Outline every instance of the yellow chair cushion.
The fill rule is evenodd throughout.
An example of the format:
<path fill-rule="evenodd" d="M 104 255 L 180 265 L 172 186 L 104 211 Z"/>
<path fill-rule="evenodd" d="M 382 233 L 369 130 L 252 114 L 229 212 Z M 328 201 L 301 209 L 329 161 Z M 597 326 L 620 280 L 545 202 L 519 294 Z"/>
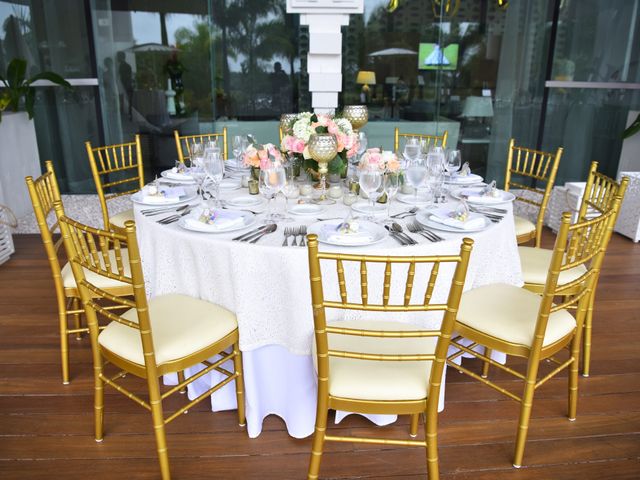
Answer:
<path fill-rule="evenodd" d="M 544 285 L 546 280 L 553 253 L 553 250 L 538 248 L 521 246 L 519 249 L 520 258 L 524 281 L 526 283 Z M 587 270 L 583 264 L 568 270 L 561 272 L 559 276 L 558 284 L 563 285 L 575 280 L 585 274 Z"/>
<path fill-rule="evenodd" d="M 427 397 L 432 361 L 373 361 L 330 357 L 329 391 L 330 395 L 343 398 L 367 400 L 419 400 Z M 428 354 L 434 352 L 437 341 L 435 337 L 397 339 L 328 334 L 329 349 L 352 352 L 387 354 L 402 354 L 415 353 Z M 338 327 L 378 330 L 416 330 L 416 326 L 388 321 L 347 320 L 332 324 Z M 314 351 L 314 363 L 316 358 Z"/>
<path fill-rule="evenodd" d="M 86 280 L 99 288 L 107 290 L 112 288 L 131 286 L 129 285 L 114 279 L 108 278 L 85 269 L 84 272 Z M 76 288 L 76 284 L 71 267 L 70 263 L 66 263 L 61 271 L 61 274 L 64 288 Z M 121 254 L 124 271 L 124 276 L 131 277 L 128 253 L 128 249 L 122 249 Z M 117 274 L 117 269 L 114 250 L 110 250 L 109 254 L 113 272 Z"/>
<path fill-rule="evenodd" d="M 515 215 L 514 217 L 516 237 L 517 236 L 525 235 L 536 231 L 536 225 L 529 220 L 525 218 Z"/>
<path fill-rule="evenodd" d="M 158 365 L 182 358 L 202 350 L 220 340 L 238 327 L 235 314 L 216 304 L 179 294 L 167 294 L 149 300 L 149 310 L 156 361 Z M 98 340 L 102 348 L 139 365 L 144 365 L 143 351 L 139 330 L 112 321 L 100 334 Z M 131 308 L 121 316 L 125 319 L 137 323 L 137 311 Z"/>
<path fill-rule="evenodd" d="M 109 222 L 114 226 L 124 229 L 126 221 L 135 221 L 134 216 L 133 209 L 129 209 L 110 217 Z"/>
<path fill-rule="evenodd" d="M 457 317 L 457 321 L 473 329 L 501 340 L 514 344 L 530 347 L 533 342 L 538 313 L 542 297 L 527 290 L 506 284 L 494 284 L 477 288 L 463 293 Z M 552 344 L 571 332 L 576 326 L 576 322 L 573 316 L 566 310 L 560 310 L 550 314 L 544 339 L 543 346 Z"/>

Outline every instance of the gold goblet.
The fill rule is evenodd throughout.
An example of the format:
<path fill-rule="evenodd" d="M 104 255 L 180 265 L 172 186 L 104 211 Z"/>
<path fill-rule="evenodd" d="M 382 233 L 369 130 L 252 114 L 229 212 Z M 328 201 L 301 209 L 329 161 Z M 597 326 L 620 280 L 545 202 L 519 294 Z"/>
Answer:
<path fill-rule="evenodd" d="M 291 122 L 296 118 L 298 114 L 294 113 L 283 113 L 280 118 L 279 130 L 280 142 L 282 142 L 286 129 L 290 126 Z"/>
<path fill-rule="evenodd" d="M 335 158 L 337 151 L 337 141 L 335 135 L 328 134 L 312 134 L 309 140 L 308 146 L 309 154 L 318 164 L 318 171 L 320 175 L 320 196 L 316 202 L 320 204 L 333 204 L 336 202 L 326 197 L 326 177 L 328 170 L 328 162 Z"/>
<path fill-rule="evenodd" d="M 368 109 L 366 105 L 349 105 L 344 107 L 343 112 L 343 117 L 349 120 L 355 132 L 356 132 L 365 125 L 368 121 Z"/>

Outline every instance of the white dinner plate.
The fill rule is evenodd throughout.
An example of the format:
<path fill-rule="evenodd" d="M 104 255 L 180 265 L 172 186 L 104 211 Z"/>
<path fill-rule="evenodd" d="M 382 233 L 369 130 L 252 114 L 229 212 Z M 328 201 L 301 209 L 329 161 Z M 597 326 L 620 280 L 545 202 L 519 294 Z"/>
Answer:
<path fill-rule="evenodd" d="M 471 191 L 474 193 L 481 193 L 484 187 L 474 187 L 472 188 L 459 188 L 452 191 L 451 196 L 456 199 L 460 199 L 464 196 L 468 203 L 480 206 L 485 205 L 493 205 L 506 203 L 510 203 L 515 199 L 515 195 L 510 192 L 506 192 L 500 189 L 501 197 L 488 197 L 484 200 L 480 201 L 472 196 L 463 195 L 463 191 Z"/>
<path fill-rule="evenodd" d="M 317 215 L 325 211 L 326 207 L 317 204 L 307 203 L 299 203 L 301 204 L 296 204 L 290 207 L 288 211 L 291 214 L 304 216 L 305 215 Z"/>
<path fill-rule="evenodd" d="M 241 187 L 241 183 L 239 179 L 235 178 L 224 178 L 220 183 L 220 189 L 225 191 L 238 189 Z"/>
<path fill-rule="evenodd" d="M 398 201 L 405 204 L 414 205 L 420 207 L 428 206 L 432 204 L 432 201 L 423 195 L 418 194 L 417 201 L 415 201 L 415 194 L 405 194 L 401 193 L 396 196 L 396 198 Z"/>
<path fill-rule="evenodd" d="M 257 206 L 262 205 L 263 201 L 259 196 L 255 195 L 242 195 L 226 200 L 226 204 L 231 206 L 243 208 L 241 207 L 253 207 Z"/>
<path fill-rule="evenodd" d="M 462 177 L 458 175 L 456 175 L 445 177 L 445 183 L 462 186 L 469 185 L 474 185 L 483 182 L 483 177 L 479 175 L 474 174 L 470 174 L 467 176 Z"/>
<path fill-rule="evenodd" d="M 388 237 L 388 231 L 380 225 L 366 221 L 358 221 L 361 230 L 365 230 L 372 234 L 373 239 L 362 239 L 365 241 L 354 243 L 351 241 L 341 241 L 337 239 L 328 238 L 325 226 L 336 227 L 343 221 L 341 220 L 327 220 L 317 222 L 309 226 L 307 229 L 308 234 L 314 234 L 318 235 L 318 241 L 322 243 L 338 246 L 346 246 L 350 247 L 355 246 L 367 246 L 381 241 Z"/>
<path fill-rule="evenodd" d="M 352 210 L 356 212 L 365 214 L 369 215 L 374 214 L 379 214 L 386 213 L 387 209 L 386 204 L 382 204 L 375 202 L 372 210 L 370 201 L 366 200 L 367 201 L 359 201 L 351 205 Z"/>
<path fill-rule="evenodd" d="M 225 210 L 225 212 L 240 214 L 243 218 L 243 225 L 235 225 L 230 228 L 222 229 L 218 229 L 214 228 L 210 225 L 203 223 L 186 223 L 186 217 L 181 218 L 177 225 L 184 229 L 204 233 L 210 233 L 221 234 L 241 230 L 251 226 L 257 221 L 254 214 L 250 212 L 237 210 Z"/>
<path fill-rule="evenodd" d="M 142 191 L 139 191 L 131 195 L 131 199 L 134 203 L 138 204 L 151 206 L 156 207 L 171 206 L 178 205 L 190 202 L 197 197 L 196 192 L 190 189 L 185 189 L 186 195 L 173 199 L 168 199 L 167 201 L 159 202 L 152 202 L 144 201 L 144 195 Z"/>
<path fill-rule="evenodd" d="M 187 174 L 177 174 L 172 172 L 172 170 L 166 170 L 161 172 L 162 177 L 173 182 L 178 182 L 187 184 L 191 184 L 195 183 L 195 179 L 191 176 Z"/>
<path fill-rule="evenodd" d="M 430 219 L 432 212 L 426 211 L 419 211 L 416 215 L 416 220 L 421 224 L 427 227 L 439 230 L 448 232 L 461 233 L 461 234 L 477 232 L 481 231 L 487 228 L 491 224 L 490 220 L 483 216 L 484 222 L 485 222 L 484 226 L 479 227 L 471 229 L 462 229 L 447 225 L 434 221 Z"/>

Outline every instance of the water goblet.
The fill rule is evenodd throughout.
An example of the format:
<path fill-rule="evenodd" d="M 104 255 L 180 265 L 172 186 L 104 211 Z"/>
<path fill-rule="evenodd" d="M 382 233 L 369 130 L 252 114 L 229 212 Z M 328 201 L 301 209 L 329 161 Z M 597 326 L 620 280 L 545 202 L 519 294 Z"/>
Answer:
<path fill-rule="evenodd" d="M 260 193 L 268 200 L 267 209 L 267 214 L 265 220 L 265 224 L 273 223 L 283 218 L 283 216 L 279 214 L 275 214 L 271 212 L 271 202 L 277 193 L 281 191 L 286 182 L 286 175 L 283 167 L 275 165 L 260 171 L 259 186 Z"/>
<path fill-rule="evenodd" d="M 383 181 L 383 185 L 384 191 L 387 196 L 387 222 L 391 222 L 390 213 L 390 209 L 391 201 L 397 193 L 400 185 L 400 177 L 399 173 L 395 172 L 389 172 L 384 175 Z"/>
<path fill-rule="evenodd" d="M 215 192 L 215 208 L 220 208 L 220 184 L 224 175 L 225 162 L 220 153 L 211 150 L 203 157 L 202 166 L 207 177 L 211 180 L 213 184 Z"/>
<path fill-rule="evenodd" d="M 403 154 L 408 162 L 412 162 L 420 156 L 420 146 L 419 139 L 415 137 L 409 137 L 406 142 L 404 147 Z"/>
<path fill-rule="evenodd" d="M 374 167 L 375 168 L 365 168 L 360 171 L 359 180 L 360 187 L 367 195 L 370 202 L 370 215 L 366 217 L 368 221 L 374 221 L 375 205 L 375 201 L 378 195 L 376 193 L 382 182 L 382 174 L 380 170 Z"/>
<path fill-rule="evenodd" d="M 285 198 L 285 215 L 283 221 L 289 222 L 294 220 L 289 215 L 289 209 L 288 205 L 289 199 L 298 197 L 300 193 L 300 190 L 295 181 L 294 168 L 293 164 L 289 164 L 284 167 L 286 182 L 282 188 L 282 192 Z"/>
<path fill-rule="evenodd" d="M 417 158 L 407 163 L 407 166 L 404 172 L 404 176 L 406 180 L 414 189 L 414 204 L 418 205 L 418 189 L 423 183 L 427 175 L 427 168 L 423 159 Z"/>

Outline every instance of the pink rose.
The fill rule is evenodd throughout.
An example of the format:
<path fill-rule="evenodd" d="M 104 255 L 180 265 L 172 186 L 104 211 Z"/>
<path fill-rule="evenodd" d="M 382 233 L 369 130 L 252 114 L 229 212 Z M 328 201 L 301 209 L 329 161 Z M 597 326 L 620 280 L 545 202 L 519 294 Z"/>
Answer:
<path fill-rule="evenodd" d="M 283 148 L 288 151 L 293 151 L 294 149 L 294 144 L 296 140 L 294 136 L 287 135 L 283 138 L 282 142 Z"/>
<path fill-rule="evenodd" d="M 260 164 L 260 169 L 263 170 L 269 169 L 272 165 L 271 161 L 268 158 L 268 156 L 264 159 L 261 158 L 260 161 L 259 166 Z"/>
<path fill-rule="evenodd" d="M 333 122 L 330 122 L 328 126 L 328 132 L 332 134 L 337 135 L 340 131 L 339 127 Z"/>
<path fill-rule="evenodd" d="M 268 152 L 265 150 L 262 150 L 258 151 L 258 156 L 261 161 L 266 160 L 268 160 Z"/>
<path fill-rule="evenodd" d="M 296 139 L 293 143 L 292 151 L 296 153 L 303 153 L 306 147 L 305 142 L 301 139 Z"/>

